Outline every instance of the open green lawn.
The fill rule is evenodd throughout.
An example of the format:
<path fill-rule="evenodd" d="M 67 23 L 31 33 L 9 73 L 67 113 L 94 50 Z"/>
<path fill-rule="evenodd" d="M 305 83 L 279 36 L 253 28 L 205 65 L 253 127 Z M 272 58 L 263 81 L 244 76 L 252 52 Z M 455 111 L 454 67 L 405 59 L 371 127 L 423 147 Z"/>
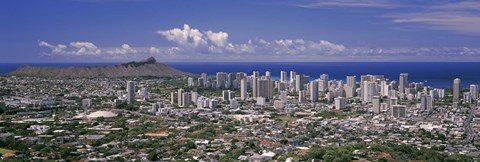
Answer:
<path fill-rule="evenodd" d="M 16 153 L 14 152 L 16 151 L 7 149 L 1 148 L 0 148 L 0 154 L 11 153 Z"/>

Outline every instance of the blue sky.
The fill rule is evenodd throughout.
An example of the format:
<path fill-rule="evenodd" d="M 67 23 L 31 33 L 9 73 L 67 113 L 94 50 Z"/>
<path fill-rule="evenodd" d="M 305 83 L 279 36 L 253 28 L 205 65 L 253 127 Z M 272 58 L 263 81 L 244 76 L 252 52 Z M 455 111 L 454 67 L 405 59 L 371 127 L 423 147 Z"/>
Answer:
<path fill-rule="evenodd" d="M 438 0 L 404 0 L 400 1 L 380 0 L 2 0 L 0 4 L 0 62 L 118 62 L 136 60 L 152 56 L 163 62 L 172 61 L 480 61 L 480 1 Z"/>

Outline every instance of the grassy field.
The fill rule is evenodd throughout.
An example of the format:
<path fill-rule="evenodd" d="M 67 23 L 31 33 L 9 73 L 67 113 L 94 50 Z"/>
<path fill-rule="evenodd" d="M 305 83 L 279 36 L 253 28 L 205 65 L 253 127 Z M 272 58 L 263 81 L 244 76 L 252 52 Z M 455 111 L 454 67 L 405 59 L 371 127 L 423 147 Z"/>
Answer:
<path fill-rule="evenodd" d="M 16 151 L 7 149 L 1 148 L 0 148 L 0 154 L 11 153 L 16 153 L 14 152 Z"/>

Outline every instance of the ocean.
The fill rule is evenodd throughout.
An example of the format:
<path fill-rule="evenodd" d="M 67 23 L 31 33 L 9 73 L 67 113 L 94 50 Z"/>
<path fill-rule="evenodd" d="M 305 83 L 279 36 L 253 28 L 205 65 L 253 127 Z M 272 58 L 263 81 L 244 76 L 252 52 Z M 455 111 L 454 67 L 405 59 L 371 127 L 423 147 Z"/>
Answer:
<path fill-rule="evenodd" d="M 471 84 L 480 84 L 480 62 L 214 62 L 203 63 L 197 62 L 172 62 L 167 64 L 181 70 L 195 74 L 206 73 L 213 76 L 218 72 L 244 72 L 251 75 L 253 71 L 259 71 L 263 76 L 269 70 L 274 78 L 278 78 L 281 70 L 287 71 L 288 76 L 290 71 L 295 71 L 299 74 L 304 74 L 309 75 L 312 79 L 318 78 L 320 74 L 328 74 L 330 79 L 345 80 L 347 75 L 356 75 L 358 81 L 361 75 L 369 74 L 382 75 L 391 80 L 398 80 L 399 73 L 409 73 L 409 82 L 425 82 L 425 84 L 436 88 L 451 88 L 453 84 L 453 79 L 457 78 L 461 78 L 462 82 L 462 87 L 467 87 Z M 113 65 L 118 63 L 29 63 L 25 64 L 15 63 L 0 63 L 0 73 L 5 74 L 10 72 L 23 65 L 38 66 L 53 66 L 57 67 L 78 66 Z"/>

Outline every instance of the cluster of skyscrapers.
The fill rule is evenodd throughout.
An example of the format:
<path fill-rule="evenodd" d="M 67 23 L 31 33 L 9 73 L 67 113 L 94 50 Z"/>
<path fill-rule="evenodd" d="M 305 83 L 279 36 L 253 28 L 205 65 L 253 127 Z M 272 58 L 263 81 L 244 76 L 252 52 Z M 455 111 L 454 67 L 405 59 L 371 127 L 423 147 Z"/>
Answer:
<path fill-rule="evenodd" d="M 233 73 L 218 72 L 215 78 L 210 78 L 203 72 L 195 84 L 192 77 L 187 79 L 187 87 L 200 86 L 206 88 L 224 89 L 221 100 L 230 102 L 230 108 L 238 108 L 238 103 L 237 99 L 244 100 L 253 100 L 257 101 L 257 105 L 266 105 L 266 103 L 273 103 L 274 108 L 283 108 L 288 104 L 287 95 L 297 95 L 298 103 L 317 102 L 320 100 L 333 103 L 334 109 L 343 110 L 347 108 L 347 104 L 350 99 L 359 99 L 364 103 L 372 106 L 372 113 L 379 113 L 383 110 L 390 109 L 393 116 L 400 117 L 405 117 L 406 113 L 406 106 L 398 105 L 398 102 L 402 100 L 418 100 L 418 106 L 421 111 L 428 112 L 432 111 L 434 107 L 434 100 L 445 98 L 445 90 L 426 86 L 421 82 L 409 82 L 409 77 L 408 73 L 400 73 L 398 82 L 389 80 L 382 75 L 361 75 L 359 83 L 356 76 L 346 76 L 346 84 L 341 80 L 331 80 L 327 74 L 321 74 L 318 79 L 312 79 L 308 76 L 291 71 L 289 77 L 287 71 L 280 71 L 280 76 L 279 80 L 272 79 L 271 73 L 267 70 L 263 76 L 258 71 L 254 71 L 250 76 L 243 72 Z M 183 89 L 179 89 L 171 94 L 171 103 L 176 104 L 180 107 L 187 107 L 195 104 L 198 108 L 215 108 L 218 104 L 219 100 L 212 98 L 201 96 L 196 92 L 187 92 Z M 470 91 L 463 93 L 463 101 L 467 103 L 472 101 L 478 99 L 478 85 L 471 84 Z M 457 77 L 453 82 L 453 94 L 452 98 L 453 102 L 458 102 L 462 99 L 461 88 L 461 80 Z M 135 99 L 135 82 L 128 80 L 126 99 L 128 103 L 134 103 Z M 141 87 L 143 88 L 138 92 L 148 99 L 148 93 L 146 87 Z M 233 90 L 240 90 L 240 95 L 238 99 Z"/>

